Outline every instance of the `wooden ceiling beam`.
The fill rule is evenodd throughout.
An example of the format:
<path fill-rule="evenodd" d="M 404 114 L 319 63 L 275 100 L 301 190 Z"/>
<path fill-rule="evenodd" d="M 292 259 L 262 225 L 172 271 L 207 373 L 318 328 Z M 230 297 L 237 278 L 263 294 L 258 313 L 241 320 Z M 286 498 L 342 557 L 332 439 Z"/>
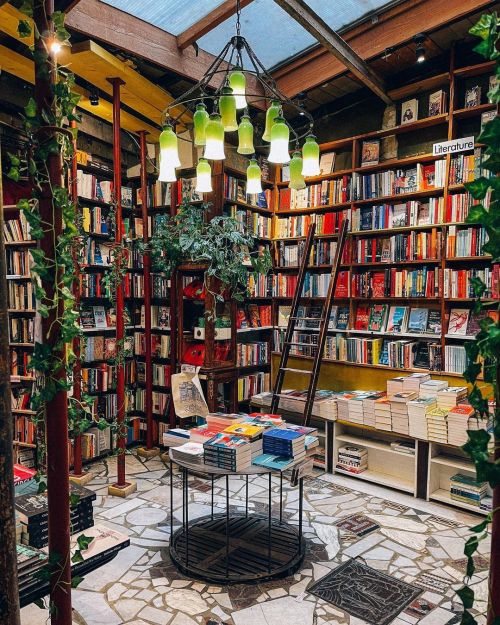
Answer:
<path fill-rule="evenodd" d="M 387 94 L 384 82 L 365 61 L 302 0 L 273 0 L 305 29 L 317 39 L 319 43 L 359 79 L 361 83 L 369 88 L 387 104 L 393 103 L 391 99 Z"/>
<path fill-rule="evenodd" d="M 208 53 L 200 49 L 197 54 L 194 48 L 179 50 L 176 36 L 145 22 L 125 12 L 97 0 L 80 0 L 77 6 L 67 14 L 66 23 L 67 27 L 148 61 L 191 80 L 197 81 L 201 79 L 215 59 L 214 55 Z M 248 76 L 248 89 L 253 93 L 262 93 L 261 83 Z M 219 86 L 220 78 L 216 78 L 213 86 Z M 259 101 L 255 106 L 265 108 Z"/>
<path fill-rule="evenodd" d="M 177 36 L 177 44 L 179 49 L 183 50 L 195 42 L 204 35 L 212 30 L 217 26 L 236 13 L 236 0 L 225 0 L 224 2 L 183 32 Z M 251 0 L 240 0 L 240 5 L 242 9 L 253 1 Z"/>
<path fill-rule="evenodd" d="M 461 0 L 455 3 L 448 0 L 409 0 L 394 7 L 379 15 L 377 23 L 365 22 L 341 35 L 349 45 L 365 62 L 384 53 L 387 48 L 402 45 L 407 42 L 418 32 L 430 32 L 473 13 L 487 8 L 496 3 L 491 0 Z M 279 88 L 290 98 L 302 91 L 307 91 L 339 76 L 346 72 L 346 66 L 340 61 L 333 58 L 329 51 L 321 46 L 273 72 Z"/>

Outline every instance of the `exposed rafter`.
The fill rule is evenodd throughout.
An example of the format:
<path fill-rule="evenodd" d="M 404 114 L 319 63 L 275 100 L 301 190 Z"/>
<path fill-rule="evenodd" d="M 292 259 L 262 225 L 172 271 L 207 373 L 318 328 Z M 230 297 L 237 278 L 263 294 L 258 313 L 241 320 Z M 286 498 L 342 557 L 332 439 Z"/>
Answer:
<path fill-rule="evenodd" d="M 306 29 L 333 55 L 344 64 L 347 69 L 366 86 L 387 103 L 393 102 L 387 94 L 384 82 L 356 52 L 336 33 L 302 0 L 274 0 L 277 4 Z"/>
<path fill-rule="evenodd" d="M 225 0 L 224 2 L 176 37 L 179 49 L 183 50 L 230 17 L 236 13 L 236 0 Z M 254 0 L 240 0 L 240 7 L 243 8 Z"/>
<path fill-rule="evenodd" d="M 368 21 L 342 33 L 342 37 L 363 60 L 368 61 L 384 53 L 387 48 L 401 45 L 411 40 L 414 34 L 421 32 L 430 32 L 462 18 L 468 14 L 485 9 L 495 4 L 492 0 L 461 0 L 455 3 L 448 0 L 408 0 L 403 3 L 393 7 L 378 15 L 378 21 L 374 24 Z M 281 67 L 273 73 L 280 89 L 290 97 L 302 91 L 306 91 L 346 73 L 346 66 L 340 61 L 333 58 L 329 51 L 320 46 L 310 52 Z"/>

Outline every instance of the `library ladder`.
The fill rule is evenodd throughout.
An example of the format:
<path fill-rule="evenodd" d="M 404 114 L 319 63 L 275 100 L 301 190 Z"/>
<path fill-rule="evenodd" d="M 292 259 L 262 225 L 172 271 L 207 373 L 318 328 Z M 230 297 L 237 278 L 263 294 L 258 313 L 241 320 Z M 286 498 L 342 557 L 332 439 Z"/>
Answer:
<path fill-rule="evenodd" d="M 277 413 L 280 397 L 294 398 L 281 393 L 286 372 L 296 373 L 309 377 L 309 382 L 303 416 L 303 424 L 307 426 L 310 420 L 316 392 L 322 360 L 328 329 L 329 320 L 342 256 L 348 228 L 348 220 L 344 220 L 342 223 L 331 271 L 329 284 L 320 317 L 303 317 L 298 315 L 301 304 L 303 287 L 310 260 L 316 225 L 312 223 L 309 228 L 299 269 L 296 288 L 293 299 L 287 327 L 285 334 L 279 366 L 274 385 L 271 406 L 271 413 Z M 293 368 L 288 366 L 291 348 L 304 345 L 314 348 L 315 352 L 312 369 L 310 370 Z M 302 323 L 308 321 L 319 323 L 318 327 L 312 329 L 317 330 L 317 341 L 314 345 L 293 340 L 298 321 Z M 316 335 L 312 332 L 312 336 Z"/>

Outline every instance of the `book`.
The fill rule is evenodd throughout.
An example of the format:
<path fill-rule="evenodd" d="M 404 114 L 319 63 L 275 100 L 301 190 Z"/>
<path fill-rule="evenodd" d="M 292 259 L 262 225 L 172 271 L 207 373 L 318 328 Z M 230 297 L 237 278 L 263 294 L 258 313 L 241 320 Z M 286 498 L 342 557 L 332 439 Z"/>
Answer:
<path fill-rule="evenodd" d="M 406 322 L 408 314 L 408 307 L 404 306 L 391 306 L 389 310 L 387 325 L 386 331 L 390 333 L 400 333 L 404 332 L 406 326 Z"/>
<path fill-rule="evenodd" d="M 426 331 L 427 333 L 440 334 L 441 332 L 441 314 L 440 310 L 434 310 L 430 309 L 428 315 Z"/>
<path fill-rule="evenodd" d="M 337 320 L 336 329 L 343 330 L 348 329 L 349 321 L 349 307 L 339 307 L 338 312 Z"/>
<path fill-rule="evenodd" d="M 285 470 L 297 461 L 295 460 L 297 459 L 284 456 L 281 456 L 273 454 L 264 453 L 259 455 L 252 460 L 252 464 L 264 467 L 281 471 Z"/>
<path fill-rule="evenodd" d="M 104 306 L 94 306 L 93 308 L 95 328 L 107 328 L 106 313 Z"/>
<path fill-rule="evenodd" d="M 479 106 L 481 102 L 481 88 L 478 84 L 465 91 L 464 108 L 469 108 Z"/>
<path fill-rule="evenodd" d="M 448 334 L 452 334 L 461 336 L 465 336 L 467 333 L 467 329 L 470 313 L 470 309 L 458 308 L 452 308 L 450 311 L 450 315 L 448 327 Z"/>
<path fill-rule="evenodd" d="M 406 124 L 415 122 L 418 118 L 418 101 L 415 97 L 402 103 L 401 114 L 401 124 Z"/>
<path fill-rule="evenodd" d="M 430 117 L 442 114 L 446 112 L 446 94 L 443 90 L 439 90 L 429 95 L 429 108 L 428 113 L 429 117 Z"/>
<path fill-rule="evenodd" d="M 361 304 L 357 307 L 356 314 L 355 325 L 354 329 L 359 330 L 367 330 L 370 318 L 370 311 L 368 305 Z"/>
<path fill-rule="evenodd" d="M 371 307 L 368 329 L 369 331 L 380 332 L 384 331 L 385 327 L 387 312 L 387 305 L 383 304 L 377 304 Z"/>
<path fill-rule="evenodd" d="M 362 167 L 368 166 L 375 165 L 379 163 L 380 150 L 380 140 L 366 140 L 362 142 L 361 163 Z"/>
<path fill-rule="evenodd" d="M 408 321 L 407 331 L 413 333 L 422 333 L 426 332 L 429 310 L 426 308 L 411 308 Z"/>
<path fill-rule="evenodd" d="M 335 156 L 336 156 L 335 152 L 326 152 L 321 154 L 320 159 L 320 175 L 331 173 L 334 171 L 335 161 Z"/>
<path fill-rule="evenodd" d="M 482 132 L 486 124 L 493 120 L 496 116 L 497 114 L 496 110 L 490 110 L 492 111 L 487 111 L 482 113 L 481 116 L 481 123 L 480 127 L 481 131 Z"/>

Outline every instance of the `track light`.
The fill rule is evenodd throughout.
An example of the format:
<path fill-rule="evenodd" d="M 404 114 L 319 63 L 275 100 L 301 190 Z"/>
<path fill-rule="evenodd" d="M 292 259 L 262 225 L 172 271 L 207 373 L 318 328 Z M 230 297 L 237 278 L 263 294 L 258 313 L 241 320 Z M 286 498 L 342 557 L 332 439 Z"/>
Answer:
<path fill-rule="evenodd" d="M 423 63 L 426 59 L 426 52 L 425 48 L 424 43 L 427 38 L 425 34 L 421 33 L 417 33 L 413 39 L 416 45 L 416 50 L 415 48 L 416 55 L 416 59 L 417 63 Z"/>
<path fill-rule="evenodd" d="M 98 106 L 99 104 L 99 94 L 97 90 L 91 90 L 89 94 L 89 101 L 91 105 L 92 106 Z"/>

